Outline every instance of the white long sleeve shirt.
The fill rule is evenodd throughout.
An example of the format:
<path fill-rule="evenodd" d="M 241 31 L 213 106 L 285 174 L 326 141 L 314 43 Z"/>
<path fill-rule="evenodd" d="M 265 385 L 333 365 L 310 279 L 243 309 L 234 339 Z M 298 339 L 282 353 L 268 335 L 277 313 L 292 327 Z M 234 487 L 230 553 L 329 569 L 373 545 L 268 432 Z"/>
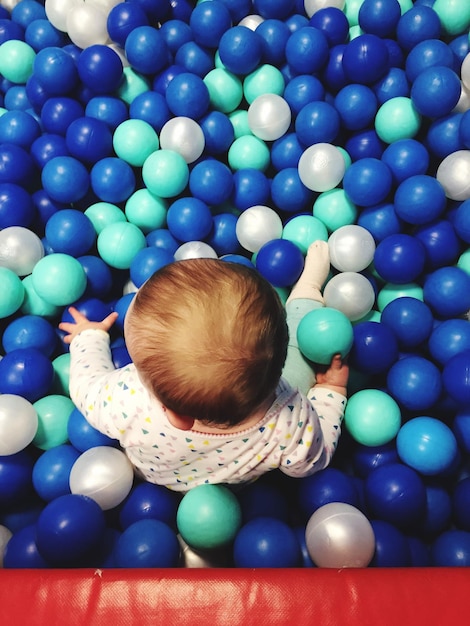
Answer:
<path fill-rule="evenodd" d="M 74 403 L 93 427 L 118 441 L 140 475 L 150 482 L 162 485 L 176 491 L 186 491 L 196 486 L 207 483 L 233 484 L 250 482 L 267 472 L 277 468 L 291 477 L 303 477 L 325 468 L 335 452 L 347 398 L 324 387 L 313 387 L 306 396 L 282 379 L 277 387 L 275 400 L 262 419 L 254 425 L 234 433 L 204 433 L 193 430 L 184 431 L 176 428 L 169 422 L 163 406 L 143 385 L 133 363 L 116 370 L 112 361 L 108 334 L 100 330 L 86 330 L 73 339 L 70 349 L 70 395 Z"/>

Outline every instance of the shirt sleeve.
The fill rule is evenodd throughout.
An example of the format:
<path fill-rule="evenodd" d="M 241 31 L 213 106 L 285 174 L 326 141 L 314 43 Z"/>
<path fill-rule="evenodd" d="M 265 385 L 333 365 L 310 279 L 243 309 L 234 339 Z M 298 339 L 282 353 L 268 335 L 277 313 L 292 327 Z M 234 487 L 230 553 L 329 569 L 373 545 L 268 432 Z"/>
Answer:
<path fill-rule="evenodd" d="M 281 463 L 280 470 L 287 475 L 294 477 L 305 477 L 327 467 L 332 459 L 335 452 L 341 433 L 341 426 L 347 401 L 346 397 L 325 387 L 312 387 L 305 398 L 304 396 L 298 411 L 297 428 L 293 437 L 291 445 L 286 448 Z"/>
<path fill-rule="evenodd" d="M 112 359 L 109 334 L 101 330 L 88 329 L 76 336 L 70 346 L 70 373 L 69 388 L 70 396 L 76 407 L 93 427 L 112 438 L 121 441 L 127 426 L 125 408 L 120 400 L 123 388 L 127 389 L 132 380 L 132 371 L 134 365 L 119 369 L 115 368 Z"/>

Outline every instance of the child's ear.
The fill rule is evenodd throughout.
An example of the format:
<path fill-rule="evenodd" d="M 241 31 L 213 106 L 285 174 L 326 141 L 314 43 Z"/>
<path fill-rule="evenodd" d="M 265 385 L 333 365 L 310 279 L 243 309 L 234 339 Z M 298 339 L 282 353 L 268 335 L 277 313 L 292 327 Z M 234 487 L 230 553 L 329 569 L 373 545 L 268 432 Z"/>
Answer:
<path fill-rule="evenodd" d="M 181 416 L 170 410 L 170 409 L 166 408 L 166 414 L 168 419 L 172 426 L 180 430 L 191 430 L 193 427 L 195 419 L 187 416 Z"/>

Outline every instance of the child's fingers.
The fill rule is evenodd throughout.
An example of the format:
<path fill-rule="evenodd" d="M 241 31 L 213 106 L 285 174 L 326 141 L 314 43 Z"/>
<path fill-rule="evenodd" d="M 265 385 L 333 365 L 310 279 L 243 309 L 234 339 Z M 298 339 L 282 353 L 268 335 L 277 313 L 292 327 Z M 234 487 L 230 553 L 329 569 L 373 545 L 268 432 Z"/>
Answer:
<path fill-rule="evenodd" d="M 109 330 L 118 318 L 118 313 L 116 312 L 111 312 L 107 317 L 102 320 L 101 324 L 105 330 Z"/>
<path fill-rule="evenodd" d="M 84 322 L 88 321 L 88 320 L 85 315 L 82 314 L 79 310 L 72 306 L 68 308 L 68 311 L 75 322 L 76 323 Z"/>

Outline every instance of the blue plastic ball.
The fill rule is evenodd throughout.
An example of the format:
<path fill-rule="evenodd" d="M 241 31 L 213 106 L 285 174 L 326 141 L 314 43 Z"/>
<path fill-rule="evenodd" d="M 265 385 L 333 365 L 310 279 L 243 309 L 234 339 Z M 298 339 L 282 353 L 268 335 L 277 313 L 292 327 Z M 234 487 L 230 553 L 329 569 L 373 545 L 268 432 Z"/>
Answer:
<path fill-rule="evenodd" d="M 430 67 L 436 66 L 447 67 L 452 69 L 454 64 L 454 59 L 452 51 L 449 45 L 440 39 L 425 39 L 414 46 L 409 52 L 406 58 L 405 69 L 409 81 L 413 82 L 422 71 Z"/>
<path fill-rule="evenodd" d="M 391 366 L 387 376 L 387 387 L 389 392 L 400 405 L 406 409 L 413 411 L 425 411 L 432 408 L 439 399 L 441 394 L 442 388 L 441 374 L 437 366 L 431 361 L 421 356 L 410 355 L 400 359 Z"/>
<path fill-rule="evenodd" d="M 461 319 L 448 319 L 439 323 L 434 329 L 429 337 L 428 346 L 429 351 L 433 359 L 440 364 L 444 365 L 455 355 L 459 353 L 470 349 L 470 328 L 467 320 Z"/>
<path fill-rule="evenodd" d="M 236 226 L 238 219 L 236 215 L 232 213 L 221 213 L 213 216 L 213 227 L 211 232 L 206 241 L 216 252 L 219 256 L 224 255 L 237 253 L 240 249 L 240 245 L 236 233 Z"/>
<path fill-rule="evenodd" d="M 219 42 L 219 53 L 220 59 L 226 69 L 234 74 L 245 75 L 255 70 L 261 60 L 263 49 L 263 41 L 260 35 L 245 26 L 238 25 L 228 29 L 222 35 Z"/>
<path fill-rule="evenodd" d="M 291 34 L 290 30 L 285 22 L 274 18 L 268 18 L 259 24 L 256 30 L 257 34 L 262 38 L 262 58 L 264 62 L 277 67 L 282 67 L 285 63 L 285 49 L 287 41 Z"/>
<path fill-rule="evenodd" d="M 372 235 L 377 243 L 389 236 L 400 232 L 402 227 L 401 221 L 396 214 L 393 203 L 382 203 L 374 206 L 364 208 L 358 216 L 357 223 L 368 230 Z"/>
<path fill-rule="evenodd" d="M 206 154 L 212 156 L 217 156 L 228 151 L 234 139 L 234 128 L 229 118 L 223 113 L 219 111 L 211 111 L 199 120 L 199 124 L 203 132 L 205 140 L 205 145 L 204 149 Z"/>
<path fill-rule="evenodd" d="M 171 114 L 164 95 L 155 91 L 147 91 L 136 96 L 132 101 L 129 108 L 129 115 L 131 119 L 140 119 L 148 123 L 158 132 L 160 132 L 165 123 L 170 119 Z"/>
<path fill-rule="evenodd" d="M 389 37 L 393 37 L 395 33 L 396 27 L 401 16 L 401 7 L 398 0 L 388 0 L 384 2 L 383 0 L 366 0 L 360 5 L 358 13 L 358 23 L 362 30 L 366 33 L 377 35 L 382 38 Z"/>
<path fill-rule="evenodd" d="M 343 11 L 334 6 L 329 7 L 327 6 L 316 11 L 311 17 L 309 21 L 309 25 L 318 29 L 324 33 L 330 47 L 336 45 L 347 42 L 349 32 L 349 25 L 347 17 Z"/>
<path fill-rule="evenodd" d="M 429 307 L 423 302 L 415 298 L 405 297 L 397 298 L 388 303 L 381 312 L 381 323 L 389 327 L 396 337 L 400 347 L 405 348 L 414 348 L 419 346 L 428 339 L 433 331 L 433 325 L 434 321 L 432 313 Z"/>
<path fill-rule="evenodd" d="M 467 312 L 470 308 L 470 276 L 463 270 L 458 267 L 450 266 L 438 268 L 427 276 L 424 282 L 423 291 L 424 300 L 438 316 L 445 319 L 453 317 L 457 317 Z"/>
<path fill-rule="evenodd" d="M 425 146 L 421 143 L 414 139 L 402 139 L 394 142 L 385 149 L 382 155 L 383 162 L 387 164 L 391 171 L 395 182 L 400 183 L 406 179 L 416 175 L 426 174 L 429 166 L 430 159 L 429 154 Z"/>
<path fill-rule="evenodd" d="M 62 96 L 58 97 L 48 98 L 42 107 L 40 115 L 44 130 L 50 133 L 57 134 L 65 136 L 67 130 L 72 121 L 84 115 L 84 110 L 83 106 L 79 101 L 70 97 Z"/>
<path fill-rule="evenodd" d="M 165 92 L 166 101 L 171 112 L 176 116 L 184 116 L 197 120 L 207 113 L 210 102 L 210 97 L 208 89 L 202 78 L 189 72 L 182 72 L 174 77 L 170 82 Z"/>
<path fill-rule="evenodd" d="M 116 127 L 128 118 L 128 111 L 125 102 L 113 96 L 101 95 L 90 98 L 86 104 L 85 111 L 86 116 L 105 122 L 112 132 Z"/>
<path fill-rule="evenodd" d="M 74 449 L 80 452 L 83 452 L 91 448 L 99 446 L 108 446 L 117 447 L 118 441 L 111 438 L 92 427 L 80 411 L 75 408 L 70 415 L 67 424 L 67 430 L 68 438 Z M 49 452 L 58 448 L 52 448 Z"/>
<path fill-rule="evenodd" d="M 76 257 L 84 255 L 91 249 L 96 240 L 96 232 L 90 219 L 83 213 L 76 209 L 64 209 L 52 215 L 47 222 L 45 229 L 45 235 L 48 242 L 54 252 L 61 252 Z"/>
<path fill-rule="evenodd" d="M 152 246 L 144 248 L 137 253 L 131 262 L 130 271 L 130 277 L 134 285 L 139 288 L 143 285 L 145 281 L 153 275 L 157 270 L 174 261 L 174 257 L 172 253 L 157 247 Z"/>
<path fill-rule="evenodd" d="M 332 104 L 325 101 L 318 100 L 306 104 L 299 112 L 295 120 L 295 130 L 299 141 L 304 147 L 308 147 L 316 143 L 332 143 L 336 140 L 340 130 L 340 118 L 339 114 Z"/>
<path fill-rule="evenodd" d="M 77 62 L 77 68 L 80 79 L 85 86 L 91 89 L 94 94 L 111 94 L 119 88 L 123 77 L 123 64 L 118 54 L 111 48 L 105 45 L 96 44 L 86 47 L 81 53 Z"/>
<path fill-rule="evenodd" d="M 46 319 L 37 315 L 25 315 L 12 320 L 4 330 L 2 338 L 2 343 L 6 353 L 16 349 L 27 348 L 35 348 L 50 358 L 57 345 L 57 335 L 54 326 Z"/>
<path fill-rule="evenodd" d="M 296 500 L 300 511 L 307 520 L 320 507 L 331 502 L 342 502 L 354 506 L 358 506 L 359 502 L 359 497 L 354 480 L 344 472 L 334 467 L 328 467 L 328 468 L 304 478 L 299 481 L 296 496 Z"/>
<path fill-rule="evenodd" d="M 350 83 L 356 83 L 368 85 L 375 83 L 388 72 L 390 64 L 388 48 L 384 41 L 376 35 L 372 34 L 361 34 L 353 39 L 345 45 L 343 56 L 343 67 L 345 76 Z"/>
<path fill-rule="evenodd" d="M 394 525 L 386 521 L 379 519 L 373 519 L 371 523 L 374 533 L 376 544 L 374 556 L 370 564 L 371 567 L 385 568 L 390 567 L 410 567 L 411 555 L 409 544 L 406 535 Z"/>
<path fill-rule="evenodd" d="M 378 446 L 369 446 L 357 444 L 352 451 L 352 458 L 354 474 L 361 478 L 365 478 L 378 467 L 385 464 L 399 462 L 399 460 L 394 440 L 391 442 Z"/>
<path fill-rule="evenodd" d="M 213 48 L 217 48 L 221 37 L 232 25 L 230 12 L 223 2 L 217 2 L 215 3 L 200 3 L 195 6 L 190 16 L 189 25 L 191 29 L 194 41 L 198 44 L 209 49 Z"/>
<path fill-rule="evenodd" d="M 214 159 L 206 159 L 198 162 L 191 170 L 189 180 L 189 187 L 192 195 L 210 206 L 215 206 L 221 204 L 229 199 L 233 190 L 233 176 L 231 171 L 225 163 Z"/>
<path fill-rule="evenodd" d="M 307 74 L 303 74 L 292 77 L 287 83 L 283 95 L 293 114 L 298 114 L 301 109 L 307 104 L 311 102 L 323 100 L 325 95 L 325 89 L 320 79 L 313 75 Z"/>
<path fill-rule="evenodd" d="M 134 486 L 120 507 L 119 514 L 119 522 L 122 529 L 126 529 L 137 521 L 144 519 L 155 519 L 165 523 L 170 527 L 174 529 L 176 522 L 176 514 L 180 499 L 179 495 L 160 485 L 144 482 Z"/>
<path fill-rule="evenodd" d="M 127 36 L 137 27 L 148 25 L 149 21 L 146 13 L 138 2 L 120 2 L 111 8 L 107 18 L 107 28 L 110 39 L 123 48 L 124 48 Z"/>
<path fill-rule="evenodd" d="M 385 76 L 372 86 L 375 95 L 380 106 L 392 98 L 403 97 L 409 97 L 410 91 L 410 86 L 404 70 L 399 67 L 391 67 Z"/>
<path fill-rule="evenodd" d="M 470 405 L 470 380 L 468 374 L 470 366 L 470 350 L 465 350 L 454 355 L 445 363 L 442 375 L 443 386 L 445 390 L 453 400 L 457 403 L 459 410 L 467 409 Z"/>
<path fill-rule="evenodd" d="M 171 19 L 162 24 L 161 23 L 160 31 L 170 52 L 174 55 L 183 44 L 193 39 L 191 28 L 189 24 L 181 20 L 175 19 Z"/>
<path fill-rule="evenodd" d="M 459 77 L 453 70 L 445 66 L 433 66 L 423 70 L 416 78 L 411 87 L 410 96 L 414 106 L 420 114 L 434 119 L 450 114 L 459 101 L 461 90 L 461 85 Z"/>
<path fill-rule="evenodd" d="M 390 463 L 377 468 L 366 477 L 365 484 L 365 494 L 366 502 L 370 516 L 389 523 L 401 530 L 417 528 L 422 521 L 426 510 L 426 492 L 424 482 L 418 473 L 412 468 L 400 463 Z"/>
<path fill-rule="evenodd" d="M 289 213 L 298 213 L 309 209 L 313 202 L 313 193 L 301 182 L 297 167 L 289 167 L 281 170 L 273 177 L 271 185 L 271 194 L 273 202 L 279 210 Z"/>
<path fill-rule="evenodd" d="M 343 63 L 343 57 L 347 44 L 339 44 L 330 48 L 329 58 L 325 68 L 322 73 L 323 82 L 330 92 L 336 93 L 338 91 L 348 83 L 344 70 Z"/>
<path fill-rule="evenodd" d="M 34 463 L 34 458 L 29 449 L 25 449 L 12 455 L 0 456 L 0 503 L 4 511 L 12 508 L 20 503 L 25 501 L 32 496 L 32 474 Z"/>
<path fill-rule="evenodd" d="M 4 555 L 3 564 L 5 569 L 45 569 L 49 567 L 48 563 L 39 553 L 36 542 L 36 524 L 30 524 L 15 532 L 7 544 Z"/>
<path fill-rule="evenodd" d="M 260 205 L 265 205 L 270 197 L 270 182 L 264 173 L 259 170 L 252 168 L 243 168 L 236 171 L 233 176 L 233 180 L 234 186 L 233 191 L 232 200 L 236 208 L 241 211 L 253 206 Z"/>
<path fill-rule="evenodd" d="M 206 203 L 194 197 L 184 197 L 174 201 L 169 207 L 167 215 L 167 223 L 170 233 L 178 240 L 184 242 L 202 240 L 209 235 L 213 223 L 211 211 Z"/>
<path fill-rule="evenodd" d="M 441 219 L 418 227 L 414 232 L 414 236 L 423 244 L 426 250 L 426 269 L 431 270 L 450 265 L 456 262 L 461 251 L 461 243 L 451 222 L 446 219 Z"/>
<path fill-rule="evenodd" d="M 435 476 L 442 475 L 454 465 L 458 451 L 456 438 L 449 427 L 444 423 L 433 417 L 421 416 L 410 420 L 403 425 L 398 433 L 396 442 L 398 454 L 402 462 L 414 469 L 422 475 L 429 476 Z"/>
<path fill-rule="evenodd" d="M 44 165 L 51 159 L 57 156 L 70 156 L 70 153 L 67 147 L 66 141 L 64 137 L 58 134 L 44 133 L 35 140 L 31 146 L 30 153 L 39 169 L 43 169 Z"/>
<path fill-rule="evenodd" d="M 470 415 L 468 410 L 464 409 L 456 412 L 452 425 L 452 429 L 462 452 L 467 454 L 470 450 Z"/>
<path fill-rule="evenodd" d="M 113 148 L 112 134 L 111 130 L 104 121 L 86 116 L 75 119 L 66 130 L 66 145 L 69 152 L 72 156 L 87 164 L 92 164 L 112 154 Z"/>
<path fill-rule="evenodd" d="M 380 139 L 375 129 L 367 129 L 352 133 L 346 141 L 344 147 L 351 160 L 356 161 L 367 158 L 381 159 L 386 144 Z"/>
<path fill-rule="evenodd" d="M 44 18 L 40 19 L 36 19 L 27 25 L 25 32 L 25 42 L 31 46 L 36 52 L 49 47 L 62 47 L 66 44 L 66 39 L 64 34 L 53 26 L 47 19 Z"/>
<path fill-rule="evenodd" d="M 39 123 L 30 113 L 20 110 L 5 111 L 0 117 L 0 142 L 17 145 L 24 149 L 28 150 L 36 139 L 40 136 L 41 130 Z"/>
<path fill-rule="evenodd" d="M 304 267 L 304 257 L 299 247 L 294 243 L 285 239 L 274 239 L 264 244 L 259 250 L 256 257 L 256 267 L 261 274 L 275 287 L 285 287 L 293 285 L 298 279 Z"/>
<path fill-rule="evenodd" d="M 45 164 L 41 174 L 41 178 L 44 189 L 52 199 L 66 204 L 76 202 L 84 198 L 89 188 L 90 182 L 90 176 L 88 171 L 84 164 L 76 158 L 69 156 L 58 156 L 51 159 Z"/>
<path fill-rule="evenodd" d="M 73 57 L 60 47 L 55 46 L 45 48 L 39 51 L 36 55 L 33 64 L 33 71 L 36 78 L 50 96 L 63 95 L 69 94 L 78 86 L 79 80 L 78 71 Z"/>
<path fill-rule="evenodd" d="M 180 548 L 176 534 L 168 525 L 158 519 L 141 519 L 128 526 L 122 533 L 117 542 L 114 552 L 114 558 L 117 566 L 123 568 L 176 567 L 178 563 Z"/>
<path fill-rule="evenodd" d="M 103 511 L 93 499 L 85 496 L 73 494 L 66 494 L 55 499 L 48 503 L 41 513 L 36 524 L 37 536 L 37 545 L 40 553 L 51 565 L 65 567 L 75 567 L 87 561 L 102 539 L 105 528 L 105 520 Z"/>
<path fill-rule="evenodd" d="M 210 50 L 207 49 L 200 46 L 193 41 L 188 41 L 181 46 L 176 53 L 174 60 L 176 64 L 182 67 L 188 72 L 194 73 L 202 78 L 204 78 L 208 72 L 215 68 L 214 57 Z"/>
<path fill-rule="evenodd" d="M 30 184 L 31 178 L 35 173 L 34 162 L 32 156 L 24 149 L 19 146 L 12 144 L 4 144 L 0 146 L 0 157 L 2 165 L 0 173 L 0 184 L 5 183 L 11 183 L 26 186 Z"/>
<path fill-rule="evenodd" d="M 455 524 L 459 529 L 469 532 L 470 530 L 470 509 L 469 505 L 470 499 L 470 478 L 466 477 L 458 482 L 452 494 L 452 517 Z"/>
<path fill-rule="evenodd" d="M 300 547 L 293 529 L 281 520 L 268 517 L 258 517 L 246 523 L 240 530 L 234 540 L 233 555 L 235 566 L 252 568 L 264 567 L 275 568 L 298 567 L 301 557 Z"/>
<path fill-rule="evenodd" d="M 351 84 L 342 88 L 338 93 L 335 98 L 334 104 L 340 116 L 343 126 L 349 130 L 359 130 L 364 129 L 372 124 L 378 109 L 378 104 L 377 99 L 372 89 L 365 85 L 357 84 Z"/>
<path fill-rule="evenodd" d="M 144 74 L 154 74 L 162 70 L 168 63 L 169 52 L 164 39 L 158 29 L 148 25 L 142 25 L 134 28 L 128 35 L 126 39 L 124 48 L 127 60 L 135 71 Z"/>
<path fill-rule="evenodd" d="M 6 354 L 0 361 L 0 393 L 7 393 L 22 396 L 32 403 L 46 395 L 50 389 L 53 379 L 53 369 L 52 364 L 47 356 L 36 348 L 18 348 Z"/>
<path fill-rule="evenodd" d="M 91 187 L 98 198 L 102 201 L 113 203 L 118 203 L 127 200 L 134 191 L 136 184 L 136 178 L 132 167 L 122 159 L 110 156 L 97 161 L 93 166 L 91 170 L 90 177 Z"/>
<path fill-rule="evenodd" d="M 80 453 L 73 445 L 63 444 L 49 449 L 42 453 L 34 465 L 32 475 L 33 484 L 37 494 L 47 503 L 63 495 L 70 494 L 69 477 L 73 465 L 80 455 Z"/>
<path fill-rule="evenodd" d="M 146 235 L 147 246 L 154 246 L 160 249 L 166 250 L 172 254 L 174 254 L 180 245 L 180 244 L 166 228 L 160 228 L 152 231 Z"/>
<path fill-rule="evenodd" d="M 427 502 L 425 518 L 423 522 L 423 536 L 425 540 L 436 537 L 442 532 L 447 530 L 451 521 L 452 511 L 452 503 L 449 491 L 437 481 L 426 484 L 426 498 Z"/>
<path fill-rule="evenodd" d="M 17 184 L 8 182 L 0 183 L 0 230 L 12 226 L 30 227 L 35 217 L 35 208 L 30 195 L 23 187 Z"/>
<path fill-rule="evenodd" d="M 437 537 L 431 547 L 432 565 L 443 568 L 450 567 L 468 567 L 470 564 L 470 532 L 458 529 L 451 529 L 444 532 Z"/>
<path fill-rule="evenodd" d="M 374 265 L 377 272 L 384 281 L 396 284 L 403 284 L 415 281 L 420 276 L 424 269 L 426 258 L 426 253 L 424 245 L 417 239 L 410 235 L 403 233 L 397 233 L 385 237 L 376 247 L 374 257 Z"/>
<path fill-rule="evenodd" d="M 77 258 L 84 269 L 87 281 L 86 289 L 84 293 L 84 297 L 101 297 L 105 296 L 111 291 L 112 285 L 112 274 L 109 267 L 100 257 L 92 255 L 85 255 Z"/>
<path fill-rule="evenodd" d="M 353 203 L 362 206 L 371 206 L 376 205 L 384 201 L 392 189 L 392 175 L 388 166 L 383 162 L 378 159 L 367 157 L 359 160 L 349 166 L 346 170 L 343 180 L 343 186 L 344 190 Z"/>
<path fill-rule="evenodd" d="M 329 50 L 328 39 L 322 30 L 311 26 L 307 26 L 297 30 L 291 34 L 287 42 L 285 51 L 287 63 L 295 74 L 313 74 L 321 71 L 325 67 L 328 60 Z"/>
<path fill-rule="evenodd" d="M 351 365 L 360 372 L 368 374 L 378 374 L 386 372 L 398 360 L 398 345 L 396 337 L 389 327 L 378 322 L 368 321 L 356 323 L 353 328 L 354 342 L 349 357 Z"/>
<path fill-rule="evenodd" d="M 431 7 L 423 6 L 414 6 L 401 16 L 396 29 L 396 38 L 398 42 L 405 51 L 411 50 L 418 44 L 423 41 L 431 39 L 439 39 L 441 34 L 441 23 L 438 15 Z"/>

